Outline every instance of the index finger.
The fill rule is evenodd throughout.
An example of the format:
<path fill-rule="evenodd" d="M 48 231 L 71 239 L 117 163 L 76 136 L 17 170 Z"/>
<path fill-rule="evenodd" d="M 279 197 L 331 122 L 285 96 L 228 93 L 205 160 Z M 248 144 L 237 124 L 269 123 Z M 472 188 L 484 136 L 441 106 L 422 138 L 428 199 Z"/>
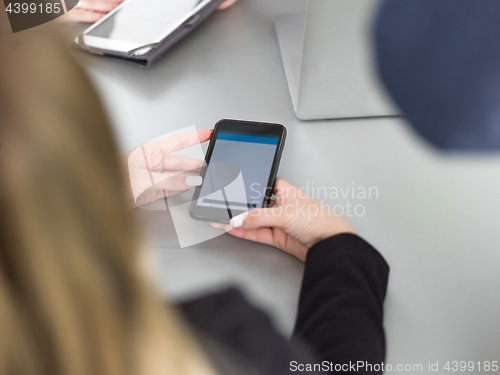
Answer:
<path fill-rule="evenodd" d="M 202 129 L 196 131 L 178 134 L 156 141 L 154 141 L 155 145 L 161 149 L 165 153 L 172 153 L 194 145 L 206 142 L 211 138 L 212 133 L 212 129 Z"/>

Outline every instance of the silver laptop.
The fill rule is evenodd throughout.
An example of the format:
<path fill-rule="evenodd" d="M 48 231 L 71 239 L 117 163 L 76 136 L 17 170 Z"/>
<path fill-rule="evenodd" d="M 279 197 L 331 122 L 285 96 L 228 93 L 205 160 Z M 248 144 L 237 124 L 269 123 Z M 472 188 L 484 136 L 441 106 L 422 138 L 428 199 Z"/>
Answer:
<path fill-rule="evenodd" d="M 371 33 L 375 13 L 381 0 L 308 0 L 305 12 L 298 14 L 286 14 L 276 17 L 275 26 L 282 59 L 295 113 L 298 118 L 302 120 L 387 116 L 400 114 L 386 93 L 376 74 Z"/>

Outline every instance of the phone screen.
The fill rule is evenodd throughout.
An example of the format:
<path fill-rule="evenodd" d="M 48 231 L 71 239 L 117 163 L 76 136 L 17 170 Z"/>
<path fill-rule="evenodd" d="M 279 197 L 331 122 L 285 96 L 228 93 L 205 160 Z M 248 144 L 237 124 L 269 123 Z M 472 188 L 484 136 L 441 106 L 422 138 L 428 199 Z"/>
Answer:
<path fill-rule="evenodd" d="M 145 45 L 156 41 L 162 36 L 169 27 L 186 15 L 199 5 L 204 0 L 129 0 L 126 4 L 103 22 L 90 31 L 87 35 L 104 38 L 128 42 L 140 43 Z"/>
<path fill-rule="evenodd" d="M 195 193 L 192 210 L 197 211 L 203 220 L 214 219 L 222 220 L 252 209 L 264 207 L 269 198 L 269 192 L 275 177 L 284 139 L 284 127 L 275 124 L 247 123 L 225 121 L 217 125 L 207 156 L 207 165 L 202 173 L 203 183 Z"/>

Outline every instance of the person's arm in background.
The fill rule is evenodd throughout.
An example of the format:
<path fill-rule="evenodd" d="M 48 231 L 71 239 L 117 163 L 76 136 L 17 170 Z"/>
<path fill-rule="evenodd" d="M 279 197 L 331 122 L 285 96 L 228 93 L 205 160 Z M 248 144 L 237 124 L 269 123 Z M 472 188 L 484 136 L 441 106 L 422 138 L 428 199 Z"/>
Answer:
<path fill-rule="evenodd" d="M 224 228 L 234 236 L 274 246 L 306 262 L 300 297 L 298 313 L 293 339 L 298 339 L 306 342 L 313 348 L 320 359 L 339 365 L 360 361 L 366 361 L 371 364 L 381 364 L 385 357 L 385 339 L 383 327 L 383 305 L 387 284 L 389 268 L 382 256 L 370 245 L 358 236 L 349 224 L 308 196 L 304 192 L 278 177 L 275 182 L 274 193 L 277 197 L 272 207 L 254 210 L 233 218 L 230 225 Z M 357 373 L 371 373 L 365 369 L 359 368 Z M 344 367 L 345 372 L 353 369 Z"/>
<path fill-rule="evenodd" d="M 60 18 L 63 22 L 78 22 L 93 23 L 97 21 L 117 6 L 123 2 L 123 0 L 80 0 L 76 7 Z M 219 5 L 218 9 L 221 10 L 228 8 L 239 0 L 226 0 Z M 173 2 L 177 0 L 169 0 Z"/>

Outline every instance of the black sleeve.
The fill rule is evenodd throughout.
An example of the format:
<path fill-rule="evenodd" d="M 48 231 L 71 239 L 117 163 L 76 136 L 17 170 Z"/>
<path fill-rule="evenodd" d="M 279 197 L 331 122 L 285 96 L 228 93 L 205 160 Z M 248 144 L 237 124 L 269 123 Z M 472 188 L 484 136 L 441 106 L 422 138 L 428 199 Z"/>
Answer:
<path fill-rule="evenodd" d="M 351 234 L 340 234 L 322 241 L 311 248 L 308 252 L 300 297 L 297 320 L 292 339 L 304 341 L 311 347 L 322 361 L 328 361 L 335 365 L 363 362 L 373 365 L 381 365 L 385 357 L 385 338 L 383 326 L 383 305 L 388 281 L 389 267 L 381 255 L 369 244 L 358 236 Z M 375 368 L 357 368 L 356 374 L 382 373 Z M 343 367 L 347 372 L 352 371 L 353 367 Z"/>

